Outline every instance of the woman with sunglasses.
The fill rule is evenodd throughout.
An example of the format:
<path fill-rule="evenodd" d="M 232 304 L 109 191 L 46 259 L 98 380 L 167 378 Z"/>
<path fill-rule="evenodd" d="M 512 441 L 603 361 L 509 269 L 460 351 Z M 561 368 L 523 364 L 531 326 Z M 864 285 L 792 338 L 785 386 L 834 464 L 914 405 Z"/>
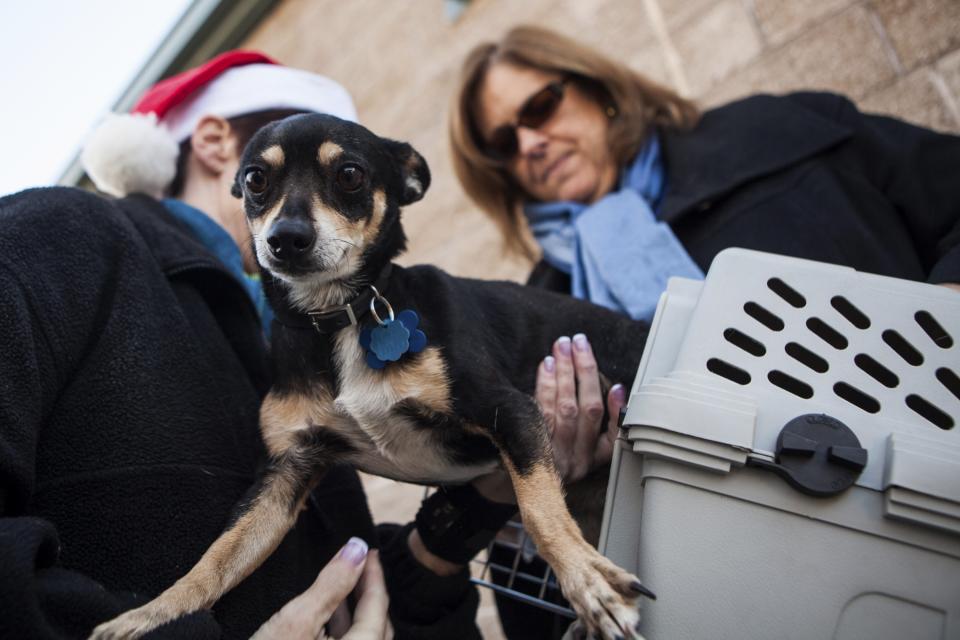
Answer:
<path fill-rule="evenodd" d="M 703 277 L 716 253 L 735 246 L 851 266 L 863 271 L 957 287 L 960 277 L 960 138 L 936 133 L 890 118 L 862 114 L 842 96 L 810 93 L 780 97 L 756 96 L 701 114 L 692 103 L 616 62 L 556 33 L 533 27 L 517 27 L 498 42 L 479 45 L 466 57 L 451 111 L 450 131 L 454 168 L 467 194 L 501 229 L 507 248 L 538 261 L 527 283 L 582 297 L 640 319 L 650 319 L 669 276 Z M 539 369 L 537 398 L 554 424 L 554 446 L 559 468 L 575 469 L 609 460 L 609 449 L 597 417 L 590 418 L 584 407 L 598 405 L 596 385 L 584 385 L 592 358 L 570 359 L 569 342 L 559 341 Z M 515 617 L 501 614 L 509 637 L 557 637 L 549 623 L 531 622 L 532 608 Z M 596 443 L 596 447 L 557 447 L 560 431 Z M 554 411 L 558 406 L 580 407 L 580 411 Z"/>
<path fill-rule="evenodd" d="M 863 271 L 934 283 L 960 281 L 960 138 L 923 129 L 895 119 L 859 113 L 849 100 L 833 94 L 799 93 L 781 97 L 758 95 L 700 114 L 692 103 L 620 64 L 558 34 L 535 27 L 517 27 L 499 42 L 479 45 L 466 57 L 451 111 L 450 136 L 455 170 L 468 196 L 499 225 L 508 248 L 539 261 L 529 283 L 568 292 L 641 319 L 649 319 L 669 275 L 701 276 L 719 250 L 734 246 L 847 265 Z"/>

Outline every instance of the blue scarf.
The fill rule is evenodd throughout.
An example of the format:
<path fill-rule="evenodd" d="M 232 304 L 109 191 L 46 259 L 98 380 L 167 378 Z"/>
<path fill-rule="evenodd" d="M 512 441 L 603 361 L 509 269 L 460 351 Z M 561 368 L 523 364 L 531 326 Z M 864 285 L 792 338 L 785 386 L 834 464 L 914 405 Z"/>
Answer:
<path fill-rule="evenodd" d="M 189 227 L 195 238 L 222 262 L 225 268 L 241 282 L 250 296 L 260 317 L 265 335 L 269 338 L 269 334 L 273 313 L 264 293 L 259 276 L 251 276 L 244 271 L 241 252 L 233 238 L 217 223 L 199 210 L 181 201 L 173 199 L 165 199 L 161 202 L 173 216 Z"/>
<path fill-rule="evenodd" d="M 527 204 L 524 209 L 529 225 L 548 263 L 571 276 L 573 295 L 625 314 L 635 319 L 651 320 L 668 279 L 673 276 L 702 279 L 703 273 L 690 257 L 666 223 L 658 221 L 655 211 L 665 190 L 665 178 L 658 139 L 654 134 L 623 172 L 618 190 L 610 193 L 592 205 L 569 201 Z"/>

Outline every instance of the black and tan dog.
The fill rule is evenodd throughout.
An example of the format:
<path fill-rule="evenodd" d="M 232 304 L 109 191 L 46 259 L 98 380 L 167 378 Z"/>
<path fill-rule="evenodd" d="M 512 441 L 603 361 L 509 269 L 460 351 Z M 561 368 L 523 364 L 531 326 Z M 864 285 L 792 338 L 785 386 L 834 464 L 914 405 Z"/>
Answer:
<path fill-rule="evenodd" d="M 556 337 L 586 331 L 605 375 L 629 384 L 636 372 L 647 326 L 577 300 L 508 283 L 460 279 L 428 266 L 404 268 L 390 263 L 406 246 L 399 208 L 421 199 L 431 180 L 425 161 L 410 145 L 380 138 L 361 126 L 326 115 L 292 116 L 258 131 L 244 151 L 234 191 L 242 196 L 266 290 L 279 319 L 272 331 L 275 382 L 261 409 L 261 429 L 272 460 L 253 497 L 186 576 L 151 602 L 94 629 L 93 638 L 136 637 L 187 612 L 208 607 L 261 564 L 291 528 L 308 493 L 330 465 L 347 461 L 368 473 L 424 484 L 467 482 L 502 465 L 511 476 L 524 524 L 557 576 L 562 590 L 590 631 L 611 638 L 636 637 L 637 597 L 646 592 L 636 577 L 612 564 L 587 543 L 565 507 L 563 487 L 553 464 L 548 432 L 532 393 L 536 367 Z"/>

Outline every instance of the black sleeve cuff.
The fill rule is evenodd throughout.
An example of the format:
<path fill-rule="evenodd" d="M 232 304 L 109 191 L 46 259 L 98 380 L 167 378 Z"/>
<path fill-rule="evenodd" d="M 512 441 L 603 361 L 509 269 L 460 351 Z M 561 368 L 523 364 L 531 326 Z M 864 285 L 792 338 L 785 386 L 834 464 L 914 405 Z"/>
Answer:
<path fill-rule="evenodd" d="M 498 532 L 517 511 L 517 506 L 489 501 L 478 493 L 471 485 L 462 485 L 449 488 L 442 487 L 423 501 L 416 517 L 416 526 L 425 547 L 436 556 L 456 564 L 465 564 L 490 543 Z"/>
<path fill-rule="evenodd" d="M 414 525 L 411 523 L 403 527 L 392 525 L 381 525 L 377 527 L 381 547 L 380 555 L 390 602 L 389 613 L 394 629 L 395 640 L 446 640 L 450 638 L 461 640 L 483 640 L 475 623 L 479 600 L 477 588 L 471 584 L 469 571 L 466 567 L 452 576 L 438 576 L 418 562 L 410 552 L 407 540 Z"/>

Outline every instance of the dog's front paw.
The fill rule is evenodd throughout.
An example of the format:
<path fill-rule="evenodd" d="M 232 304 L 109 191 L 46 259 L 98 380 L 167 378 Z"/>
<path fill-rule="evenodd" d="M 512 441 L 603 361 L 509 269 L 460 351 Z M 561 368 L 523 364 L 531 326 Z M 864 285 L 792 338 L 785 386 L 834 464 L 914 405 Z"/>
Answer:
<path fill-rule="evenodd" d="M 89 640 L 133 640 L 142 636 L 159 626 L 166 621 L 157 618 L 148 605 L 128 611 L 114 619 L 99 625 L 92 631 Z"/>
<path fill-rule="evenodd" d="M 656 597 L 644 587 L 637 577 L 623 570 L 590 548 L 583 553 L 583 557 L 578 562 L 568 563 L 561 584 L 564 594 L 578 615 L 587 637 L 594 635 L 610 640 L 631 639 L 642 640 L 639 630 L 640 621 L 639 602 L 641 596 Z"/>

